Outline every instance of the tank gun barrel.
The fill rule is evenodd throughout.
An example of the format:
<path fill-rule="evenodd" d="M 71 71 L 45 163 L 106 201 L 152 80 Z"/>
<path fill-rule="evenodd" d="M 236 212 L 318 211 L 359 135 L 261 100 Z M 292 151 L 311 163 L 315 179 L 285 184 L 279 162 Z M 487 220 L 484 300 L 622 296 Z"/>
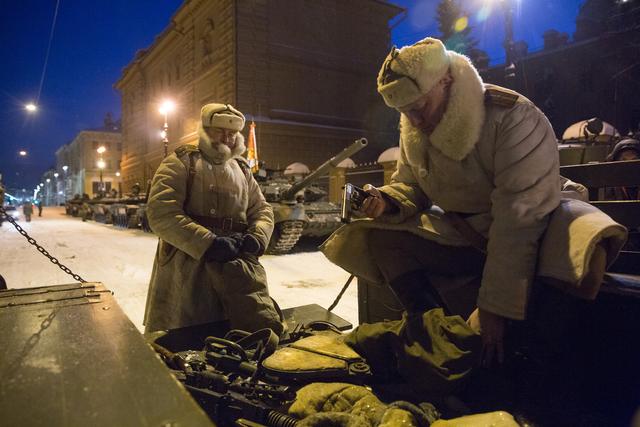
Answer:
<path fill-rule="evenodd" d="M 367 138 L 360 138 L 347 147 L 342 151 L 325 162 L 309 175 L 302 180 L 294 184 L 282 194 L 282 200 L 291 200 L 295 197 L 296 193 L 305 187 L 311 182 L 332 168 L 336 167 L 342 161 L 364 148 L 368 143 Z"/>

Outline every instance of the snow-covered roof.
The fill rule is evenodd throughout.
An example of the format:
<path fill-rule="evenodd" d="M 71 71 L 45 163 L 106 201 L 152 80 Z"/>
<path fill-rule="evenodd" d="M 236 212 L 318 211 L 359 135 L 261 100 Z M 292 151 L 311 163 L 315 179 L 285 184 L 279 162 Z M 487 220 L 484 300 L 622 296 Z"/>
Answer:
<path fill-rule="evenodd" d="M 294 162 L 286 167 L 285 172 L 284 170 L 284 175 L 291 175 L 306 174 L 310 173 L 310 171 L 309 167 L 302 163 L 298 162 Z"/>
<path fill-rule="evenodd" d="M 564 132 L 562 136 L 562 140 L 583 140 L 590 139 L 609 141 L 612 137 L 619 136 L 619 132 L 615 128 L 615 127 L 608 123 L 603 121 L 603 130 L 598 136 L 594 138 L 594 135 L 587 130 L 587 125 L 589 121 L 594 119 L 590 119 L 577 122 L 568 127 Z"/>
<path fill-rule="evenodd" d="M 377 160 L 378 163 L 397 161 L 399 159 L 400 155 L 400 148 L 398 147 L 393 147 L 388 149 L 381 153 Z"/>
<path fill-rule="evenodd" d="M 356 166 L 355 162 L 350 158 L 347 158 L 343 160 L 335 167 L 342 168 L 355 168 Z"/>

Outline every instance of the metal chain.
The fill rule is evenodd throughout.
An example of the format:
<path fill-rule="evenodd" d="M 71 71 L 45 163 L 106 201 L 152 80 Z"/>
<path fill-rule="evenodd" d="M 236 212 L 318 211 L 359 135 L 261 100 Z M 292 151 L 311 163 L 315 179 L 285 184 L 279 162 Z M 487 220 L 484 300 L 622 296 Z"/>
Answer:
<path fill-rule="evenodd" d="M 4 217 L 4 219 L 12 224 L 17 230 L 20 234 L 26 238 L 28 242 L 36 247 L 39 252 L 49 259 L 52 263 L 56 265 L 66 273 L 72 276 L 73 278 L 81 283 L 86 283 L 87 281 L 82 278 L 77 274 L 74 273 L 67 267 L 64 264 L 60 263 L 58 259 L 49 254 L 49 252 L 37 243 L 36 240 L 29 236 L 27 232 L 8 214 L 6 212 L 2 206 L 0 206 L 0 216 Z"/>

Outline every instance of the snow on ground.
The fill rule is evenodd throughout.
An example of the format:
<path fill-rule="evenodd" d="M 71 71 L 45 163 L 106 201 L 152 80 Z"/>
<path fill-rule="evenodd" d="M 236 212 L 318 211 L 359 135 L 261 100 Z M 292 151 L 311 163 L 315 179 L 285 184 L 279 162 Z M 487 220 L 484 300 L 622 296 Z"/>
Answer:
<path fill-rule="evenodd" d="M 18 224 L 52 255 L 85 280 L 101 282 L 113 292 L 118 303 L 131 320 L 141 331 L 148 284 L 158 239 L 154 235 L 137 230 L 125 230 L 91 221 L 83 222 L 79 219 L 65 215 L 63 207 L 44 207 L 42 217 L 33 216 L 30 223 L 25 222 L 24 217 L 19 218 Z M 268 276 L 270 293 L 283 308 L 316 303 L 328 309 L 350 274 L 331 263 L 320 253 L 307 244 L 303 251 L 280 256 L 266 255 L 261 258 Z M 9 288 L 25 288 L 73 283 L 74 279 L 44 257 L 7 221 L 0 228 L 0 273 L 5 279 Z M 357 325 L 357 293 L 355 279 L 336 308 L 334 313 Z"/>

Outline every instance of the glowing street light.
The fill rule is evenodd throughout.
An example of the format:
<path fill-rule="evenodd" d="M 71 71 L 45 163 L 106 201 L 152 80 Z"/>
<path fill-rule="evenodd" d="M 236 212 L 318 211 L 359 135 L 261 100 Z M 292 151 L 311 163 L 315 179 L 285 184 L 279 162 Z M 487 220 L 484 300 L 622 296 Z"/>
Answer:
<path fill-rule="evenodd" d="M 104 192 L 103 173 L 103 169 L 105 168 L 106 164 L 103 159 L 99 159 L 101 160 L 98 160 L 97 165 L 99 169 L 100 173 L 99 172 L 100 186 L 100 190 L 101 196 Z"/>
<path fill-rule="evenodd" d="M 491 4 L 496 4 L 501 8 L 504 15 L 504 27 L 505 37 L 503 43 L 503 47 L 505 51 L 505 78 L 510 79 L 515 77 L 515 64 L 516 60 L 515 49 L 515 44 L 513 38 L 513 0 L 489 0 L 488 4 L 485 5 L 490 7 Z M 518 2 L 520 0 L 514 0 Z"/>
<path fill-rule="evenodd" d="M 175 104 L 173 101 L 169 100 L 164 100 L 161 104 L 159 108 L 159 112 L 165 116 L 175 110 Z"/>
<path fill-rule="evenodd" d="M 18 154 L 22 157 L 28 156 L 26 155 L 28 154 L 27 151 L 23 150 L 20 150 Z"/>
<path fill-rule="evenodd" d="M 54 177 L 56 178 L 60 175 L 57 173 L 58 172 L 54 173 Z"/>
<path fill-rule="evenodd" d="M 47 178 L 46 181 L 48 183 L 51 181 L 50 178 Z"/>
<path fill-rule="evenodd" d="M 120 171 L 116 171 L 115 175 L 118 177 L 120 177 L 121 173 L 120 175 Z"/>
<path fill-rule="evenodd" d="M 34 103 L 29 103 L 25 105 L 25 108 L 28 112 L 32 113 L 36 112 L 38 108 L 37 107 Z"/>
<path fill-rule="evenodd" d="M 63 171 L 66 173 L 68 169 L 68 167 L 69 166 L 65 165 L 63 166 L 62 167 Z"/>
<path fill-rule="evenodd" d="M 105 146 L 100 146 L 97 150 L 101 157 L 100 158 L 97 162 L 97 167 L 98 167 L 100 171 L 99 179 L 100 177 L 100 196 L 103 196 L 104 192 L 103 171 L 103 170 L 106 166 L 106 162 L 102 159 L 102 155 L 106 150 Z"/>
<path fill-rule="evenodd" d="M 158 111 L 162 114 L 164 118 L 164 122 L 163 127 L 161 134 L 162 140 L 164 147 L 164 157 L 167 157 L 168 153 L 168 114 L 174 111 L 175 107 L 175 103 L 170 100 L 166 100 L 161 103 Z"/>

